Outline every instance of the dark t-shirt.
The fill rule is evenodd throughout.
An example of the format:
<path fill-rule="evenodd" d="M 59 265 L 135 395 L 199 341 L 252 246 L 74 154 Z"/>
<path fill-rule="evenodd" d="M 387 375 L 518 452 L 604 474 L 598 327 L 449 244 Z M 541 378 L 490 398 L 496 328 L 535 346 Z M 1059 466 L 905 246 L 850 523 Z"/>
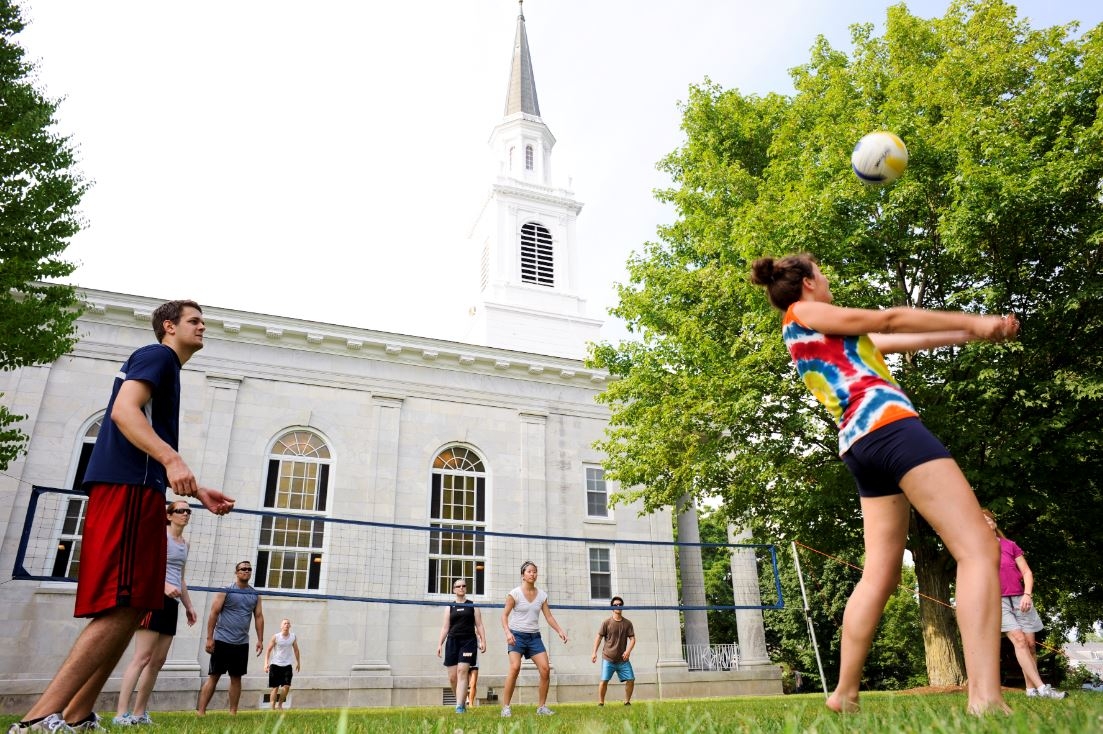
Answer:
<path fill-rule="evenodd" d="M 124 381 L 138 379 L 151 387 L 151 397 L 143 409 L 156 434 L 174 449 L 178 449 L 181 362 L 174 350 L 164 344 L 154 344 L 137 349 L 123 365 L 115 379 L 105 418 L 93 449 L 84 477 L 84 486 L 94 483 L 115 483 L 148 486 L 165 493 L 167 482 L 167 474 L 163 466 L 129 442 L 111 419 L 111 414 L 115 400 Z"/>
<path fill-rule="evenodd" d="M 476 637 L 475 624 L 475 608 L 471 600 L 466 600 L 461 604 L 454 604 L 449 607 L 449 626 L 448 637 L 459 640 L 467 640 Z"/>
<path fill-rule="evenodd" d="M 623 661 L 623 656 L 628 644 L 628 638 L 634 637 L 634 626 L 629 620 L 622 618 L 619 622 L 611 617 L 603 622 L 598 634 L 604 638 L 603 658 L 614 663 L 619 663 Z"/>

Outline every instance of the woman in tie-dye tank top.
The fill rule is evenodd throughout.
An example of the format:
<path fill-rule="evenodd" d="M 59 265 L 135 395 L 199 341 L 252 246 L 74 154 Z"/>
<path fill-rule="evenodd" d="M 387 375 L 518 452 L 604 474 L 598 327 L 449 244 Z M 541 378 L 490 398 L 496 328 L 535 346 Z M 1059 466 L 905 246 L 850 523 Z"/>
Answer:
<path fill-rule="evenodd" d="M 833 306 L 830 285 L 811 255 L 795 255 L 778 259 L 762 258 L 753 263 L 751 281 L 766 288 L 772 305 L 783 312 L 783 337 L 803 381 L 833 417 L 839 429 L 841 458 L 854 476 L 859 490 L 865 538 L 865 561 L 862 577 L 851 595 L 844 613 L 839 681 L 826 705 L 837 712 L 856 711 L 862 669 L 886 601 L 898 585 L 912 506 L 936 529 L 957 564 L 957 615 L 963 643 L 969 688 L 968 711 L 977 714 L 1008 709 L 1001 695 L 999 678 L 998 555 L 973 490 L 947 450 L 922 424 L 910 400 L 890 374 L 882 354 L 915 351 L 981 340 L 998 341 L 1015 337 L 1019 324 L 1013 316 L 982 316 L 898 307 L 884 310 L 853 309 Z"/>

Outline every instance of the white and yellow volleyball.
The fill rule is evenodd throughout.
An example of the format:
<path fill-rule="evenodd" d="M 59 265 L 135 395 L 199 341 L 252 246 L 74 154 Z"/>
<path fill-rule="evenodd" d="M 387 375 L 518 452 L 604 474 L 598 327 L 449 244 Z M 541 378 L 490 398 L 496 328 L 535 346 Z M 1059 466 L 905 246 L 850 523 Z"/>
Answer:
<path fill-rule="evenodd" d="M 863 136 L 854 147 L 851 157 L 852 169 L 861 181 L 870 185 L 885 185 L 897 179 L 906 169 L 908 162 L 908 151 L 903 141 L 896 135 L 887 131 L 876 131 Z"/>

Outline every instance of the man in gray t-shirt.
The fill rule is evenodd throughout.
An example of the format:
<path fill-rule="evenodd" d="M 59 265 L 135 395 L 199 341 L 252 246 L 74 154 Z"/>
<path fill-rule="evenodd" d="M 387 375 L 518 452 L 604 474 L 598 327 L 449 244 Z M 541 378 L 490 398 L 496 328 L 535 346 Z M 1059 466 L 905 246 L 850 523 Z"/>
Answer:
<path fill-rule="evenodd" d="M 216 594 L 213 600 L 207 626 L 206 650 L 210 655 L 209 674 L 200 692 L 197 713 L 203 716 L 222 674 L 227 673 L 230 679 L 228 694 L 230 714 L 236 714 L 241 691 L 241 678 L 247 672 L 250 620 L 254 622 L 257 635 L 255 650 L 258 657 L 263 648 L 264 634 L 264 623 L 261 599 L 256 591 L 250 584 L 252 565 L 250 561 L 243 561 L 238 563 L 235 569 L 236 581 L 223 592 Z"/>

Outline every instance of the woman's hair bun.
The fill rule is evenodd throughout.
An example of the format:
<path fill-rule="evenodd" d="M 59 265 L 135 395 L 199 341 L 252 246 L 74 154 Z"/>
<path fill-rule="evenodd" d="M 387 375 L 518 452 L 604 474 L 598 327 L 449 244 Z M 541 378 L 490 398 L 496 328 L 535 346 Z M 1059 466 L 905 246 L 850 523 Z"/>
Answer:
<path fill-rule="evenodd" d="M 754 261 L 752 265 L 752 282 L 757 285 L 768 286 L 772 284 L 775 278 L 774 271 L 775 260 L 770 257 L 763 257 Z"/>

